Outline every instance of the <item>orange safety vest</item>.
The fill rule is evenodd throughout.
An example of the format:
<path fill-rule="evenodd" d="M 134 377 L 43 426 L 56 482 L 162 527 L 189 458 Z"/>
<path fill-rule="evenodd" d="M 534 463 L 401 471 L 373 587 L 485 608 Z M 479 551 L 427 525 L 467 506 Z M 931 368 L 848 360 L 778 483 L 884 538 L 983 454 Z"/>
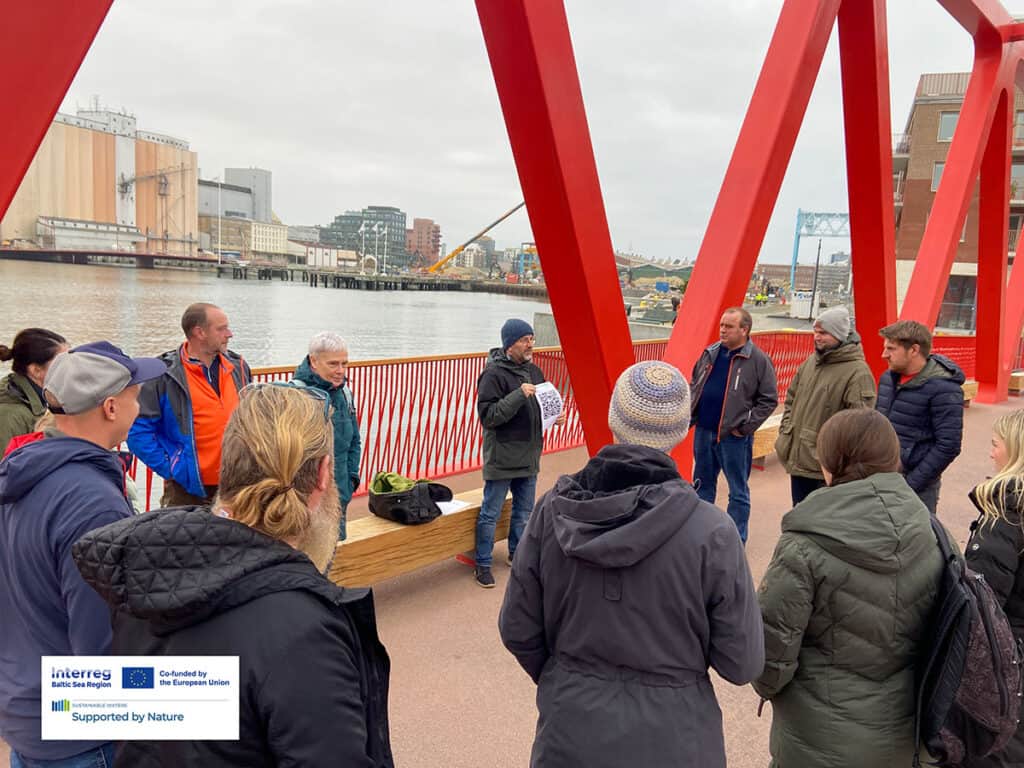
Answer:
<path fill-rule="evenodd" d="M 218 486 L 224 430 L 231 415 L 240 401 L 233 377 L 234 366 L 220 354 L 219 379 L 219 396 L 207 379 L 201 364 L 190 362 L 183 346 L 181 352 L 183 365 L 188 383 L 192 409 L 193 433 L 201 481 L 206 486 Z"/>

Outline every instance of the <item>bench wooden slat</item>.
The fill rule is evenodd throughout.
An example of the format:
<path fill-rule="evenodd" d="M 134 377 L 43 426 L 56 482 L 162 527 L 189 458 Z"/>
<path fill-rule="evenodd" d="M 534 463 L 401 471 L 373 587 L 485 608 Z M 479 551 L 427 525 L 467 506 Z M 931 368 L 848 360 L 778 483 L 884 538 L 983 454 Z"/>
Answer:
<path fill-rule="evenodd" d="M 769 417 L 755 432 L 752 448 L 752 457 L 756 459 L 765 457 L 774 452 L 774 446 L 779 434 L 779 430 L 783 414 L 779 413 Z"/>
<path fill-rule="evenodd" d="M 1012 395 L 1013 394 L 1020 395 L 1024 389 L 1024 370 L 1020 371 L 1015 371 L 1010 375 L 1009 390 Z"/>
<path fill-rule="evenodd" d="M 482 498 L 482 488 L 455 495 L 455 499 L 469 503 L 469 507 L 422 525 L 403 525 L 372 515 L 348 522 L 346 540 L 338 545 L 335 557 L 328 575 L 335 584 L 352 587 L 366 587 L 474 549 L 476 522 Z M 510 520 L 511 498 L 505 501 L 495 532 L 495 541 L 507 538 Z"/>

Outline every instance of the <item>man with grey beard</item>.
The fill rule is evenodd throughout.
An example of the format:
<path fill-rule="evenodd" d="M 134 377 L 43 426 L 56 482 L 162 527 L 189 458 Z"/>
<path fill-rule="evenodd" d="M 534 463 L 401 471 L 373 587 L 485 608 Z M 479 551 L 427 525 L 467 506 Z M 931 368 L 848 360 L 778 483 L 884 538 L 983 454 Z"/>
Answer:
<path fill-rule="evenodd" d="M 189 507 L 160 510 L 94 531 L 75 544 L 74 555 L 84 579 L 109 603 L 114 617 L 112 653 L 177 656 L 236 655 L 240 658 L 239 737 L 237 741 L 130 741 L 119 744 L 115 766 L 162 765 L 320 765 L 393 766 L 387 722 L 388 656 L 378 637 L 371 592 L 339 588 L 323 577 L 336 550 L 340 503 L 335 481 L 330 399 L 322 390 L 297 384 L 253 384 L 242 391 L 240 401 L 225 431 L 219 490 L 212 509 Z M 160 589 L 140 590 L 131 587 L 140 584 L 160 584 Z"/>

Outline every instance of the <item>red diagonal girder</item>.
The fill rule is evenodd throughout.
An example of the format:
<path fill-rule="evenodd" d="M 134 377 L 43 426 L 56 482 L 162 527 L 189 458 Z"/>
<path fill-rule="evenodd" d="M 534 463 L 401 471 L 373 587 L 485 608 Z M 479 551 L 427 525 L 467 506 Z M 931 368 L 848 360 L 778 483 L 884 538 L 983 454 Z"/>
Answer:
<path fill-rule="evenodd" d="M 72 2 L 57 0 L 0 0 L 0 99 L 6 118 L 0 122 L 0 219 L 2 219 L 95 35 L 111 4 L 111 0 L 76 0 Z"/>

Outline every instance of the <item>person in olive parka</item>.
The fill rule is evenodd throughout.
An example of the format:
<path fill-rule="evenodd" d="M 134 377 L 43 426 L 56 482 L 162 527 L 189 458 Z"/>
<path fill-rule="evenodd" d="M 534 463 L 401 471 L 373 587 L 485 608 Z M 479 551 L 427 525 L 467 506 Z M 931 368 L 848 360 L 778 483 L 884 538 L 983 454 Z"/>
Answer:
<path fill-rule="evenodd" d="M 843 410 L 827 421 L 818 435 L 817 448 L 827 487 L 813 493 L 782 517 L 782 533 L 759 590 L 765 635 L 766 666 L 753 688 L 772 704 L 771 768 L 908 768 L 914 757 L 915 671 L 939 588 L 942 557 L 931 525 L 929 511 L 899 473 L 900 441 L 888 420 L 875 410 Z"/>

